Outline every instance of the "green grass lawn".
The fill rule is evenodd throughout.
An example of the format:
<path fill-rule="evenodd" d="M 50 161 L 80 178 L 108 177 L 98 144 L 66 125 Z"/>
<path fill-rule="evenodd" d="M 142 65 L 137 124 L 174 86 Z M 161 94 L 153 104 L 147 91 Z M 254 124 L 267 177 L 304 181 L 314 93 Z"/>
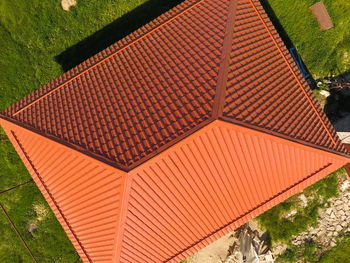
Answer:
<path fill-rule="evenodd" d="M 66 70 L 74 66 L 103 49 L 164 12 L 182 0 L 110 0 L 88 1 L 78 0 L 78 4 L 68 12 L 62 10 L 59 0 L 32 0 L 28 1 L 18 0 L 0 0 L 0 111 L 62 74 Z M 39 262 L 51 262 L 74 263 L 78 257 L 66 235 L 46 203 L 35 184 L 30 184 L 17 189 L 0 196 L 0 203 L 3 204 Z M 0 192 L 31 179 L 29 174 L 9 141 L 0 141 Z M 0 262 L 31 262 L 33 261 L 1 212 L 0 213 Z M 42 207 L 47 213 L 45 219 L 39 221 L 35 207 Z M 34 222 L 37 226 L 37 230 L 32 233 L 28 232 L 28 225 Z M 3 131 L 0 127 L 0 138 L 6 137 Z"/>
<path fill-rule="evenodd" d="M 309 70 L 315 79 L 325 76 L 332 71 L 337 75 L 350 70 L 350 0 L 324 0 L 322 1 L 326 7 L 331 18 L 334 24 L 334 28 L 321 33 L 317 22 L 308 7 L 320 0 L 262 0 L 262 2 L 271 7 L 276 17 L 293 44 L 297 47 L 301 56 Z"/>
<path fill-rule="evenodd" d="M 318 210 L 329 206 L 328 200 L 333 197 L 337 196 L 338 192 L 338 183 L 340 179 L 344 180 L 347 176 L 345 169 L 341 168 L 314 184 L 304 190 L 303 193 L 307 199 L 307 206 L 302 208 L 298 194 L 292 197 L 272 208 L 256 218 L 262 228 L 266 231 L 271 239 L 272 243 L 284 243 L 288 245 L 288 249 L 281 255 L 277 258 L 276 262 L 294 262 L 298 261 L 314 263 L 319 262 L 348 262 L 346 261 L 328 261 L 333 258 L 329 255 L 341 252 L 338 256 L 344 258 L 344 256 L 350 257 L 350 249 L 342 252 L 338 246 L 334 248 L 332 253 L 328 252 L 325 254 L 323 261 L 316 257 L 317 246 L 314 241 L 310 240 L 299 246 L 292 245 L 291 242 L 293 235 L 297 235 L 302 232 L 307 230 L 310 226 L 317 227 L 318 215 Z M 292 210 L 296 210 L 296 215 L 288 218 L 285 215 Z M 339 244 L 342 248 L 344 246 Z"/>
<path fill-rule="evenodd" d="M 320 260 L 319 263 L 347 263 L 349 262 L 350 254 L 350 237 L 349 235 L 343 238 L 345 239 L 339 244 L 323 255 Z"/>
<path fill-rule="evenodd" d="M 31 178 L 28 172 L 14 149 L 12 145 L 9 141 L 0 141 L 0 192 L 22 183 L 29 181 Z M 1 128 L 0 129 L 3 132 Z"/>
<path fill-rule="evenodd" d="M 73 246 L 63 231 L 61 226 L 38 189 L 34 183 L 32 183 L 0 195 L 0 202 L 4 207 L 10 217 L 21 235 L 34 255 L 38 262 L 75 262 L 79 257 Z M 34 262 L 30 257 L 28 260 L 28 251 L 23 251 L 24 247 L 22 243 L 18 244 L 17 239 L 20 242 L 18 238 L 13 236 L 14 230 L 6 224 L 0 228 L 0 231 L 10 238 L 12 243 L 16 243 L 15 247 L 9 245 L 5 242 L 0 242 L 0 259 L 6 258 L 5 262 Z"/>
<path fill-rule="evenodd" d="M 306 208 L 300 208 L 300 201 L 298 197 L 294 196 L 279 204 L 256 218 L 260 224 L 269 234 L 273 242 L 283 241 L 288 243 L 291 239 L 293 235 L 296 235 L 306 230 L 309 226 L 317 224 L 318 214 L 318 209 L 324 207 L 327 203 L 328 199 L 337 195 L 338 177 L 345 176 L 346 173 L 343 167 L 314 184 L 304 190 L 303 194 L 308 198 L 308 202 Z M 296 210 L 297 214 L 291 218 L 287 218 L 282 215 L 292 210 Z"/>
<path fill-rule="evenodd" d="M 28 253 L 25 248 L 16 234 L 12 229 L 10 224 L 3 213 L 1 211 L 0 216 L 0 234 L 1 238 L 0 247 L 0 262 L 6 263 L 21 262 L 33 262 L 33 260 Z"/>

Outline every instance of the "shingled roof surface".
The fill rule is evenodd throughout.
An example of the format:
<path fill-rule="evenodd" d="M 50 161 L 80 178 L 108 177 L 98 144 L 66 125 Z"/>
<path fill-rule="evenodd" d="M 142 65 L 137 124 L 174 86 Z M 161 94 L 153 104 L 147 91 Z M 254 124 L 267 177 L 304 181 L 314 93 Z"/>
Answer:
<path fill-rule="evenodd" d="M 311 90 L 305 81 L 280 37 L 265 12 L 259 1 L 239 0 L 234 27 L 233 41 L 230 58 L 225 102 L 223 115 L 236 120 L 295 138 L 309 143 L 338 151 L 345 152 L 342 144 L 330 123 L 320 107 Z"/>
<path fill-rule="evenodd" d="M 87 149 L 112 161 L 121 166 L 128 166 L 148 155 L 207 120 L 211 114 L 215 95 L 217 72 L 219 67 L 228 9 L 228 1 L 187 1 L 96 56 L 6 110 L 5 114 L 31 126 L 43 132 Z"/>
<path fill-rule="evenodd" d="M 331 125 L 315 100 L 310 89 L 302 78 L 298 69 L 260 4 L 257 0 L 228 1 L 224 0 L 188 0 L 65 74 L 15 104 L 3 112 L 5 116 L 42 133 L 84 151 L 92 153 L 126 171 L 141 163 L 217 118 L 251 125 L 263 131 L 270 131 L 326 149 L 341 153 L 346 153 Z"/>

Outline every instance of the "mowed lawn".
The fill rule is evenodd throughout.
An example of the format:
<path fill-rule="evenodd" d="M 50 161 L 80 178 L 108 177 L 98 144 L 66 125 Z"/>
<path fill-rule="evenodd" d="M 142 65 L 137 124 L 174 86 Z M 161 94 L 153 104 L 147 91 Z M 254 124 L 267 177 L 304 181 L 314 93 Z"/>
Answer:
<path fill-rule="evenodd" d="M 350 0 L 324 0 L 322 1 L 326 7 L 334 25 L 334 28 L 321 32 L 318 24 L 309 8 L 313 4 L 319 0 L 262 0 L 262 2 L 269 5 L 272 9 L 283 28 L 293 44 L 297 47 L 301 56 L 309 70 L 315 79 L 326 76 L 332 71 L 337 75 L 344 73 L 350 70 Z"/>
<path fill-rule="evenodd" d="M 0 0 L 0 111 L 63 73 L 62 65 L 56 62 L 56 57 L 69 48 L 90 36 L 95 35 L 95 39 L 88 39 L 86 50 L 92 54 L 97 52 L 107 44 L 112 43 L 168 9 L 181 1 L 177 0 L 103 0 L 93 1 L 77 0 L 78 4 L 68 12 L 61 9 L 60 0 Z M 38 189 L 33 182 L 24 186 L 0 195 L 0 202 L 4 207 L 39 262 L 52 262 L 73 263 L 78 259 L 78 255 Z M 0 141 L 0 192 L 32 179 L 9 141 Z M 0 262 L 34 262 L 0 210 Z M 66 56 L 64 67 L 70 67 L 75 65 L 81 52 L 73 49 L 72 57 Z M 0 138 L 6 137 L 0 127 Z M 108 30 L 103 31 L 108 24 Z"/>

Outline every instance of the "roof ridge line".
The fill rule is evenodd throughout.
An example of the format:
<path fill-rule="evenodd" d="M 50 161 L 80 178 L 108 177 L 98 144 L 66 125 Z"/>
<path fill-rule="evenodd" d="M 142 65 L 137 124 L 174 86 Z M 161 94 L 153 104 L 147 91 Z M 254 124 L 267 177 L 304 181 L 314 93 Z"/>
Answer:
<path fill-rule="evenodd" d="M 217 84 L 216 88 L 216 92 L 213 109 L 213 117 L 216 119 L 223 114 L 224 105 L 224 101 L 226 92 L 228 75 L 228 71 L 230 59 L 230 55 L 232 48 L 234 28 L 236 17 L 237 4 L 238 0 L 231 0 L 229 7 L 227 18 L 225 33 L 222 49 L 222 53 L 221 62 L 219 67 Z"/>
<path fill-rule="evenodd" d="M 135 43 L 142 39 L 163 26 L 167 25 L 167 24 L 181 15 L 195 7 L 206 0 L 197 0 L 191 5 L 181 11 L 177 14 L 171 17 L 167 20 L 160 24 L 156 26 L 144 34 L 135 39 L 104 58 L 75 75 L 71 78 L 60 84 L 45 94 L 44 94 L 27 105 L 17 111 L 11 115 L 12 118 L 29 107 L 33 105 L 44 98 L 58 90 L 65 85 L 70 82 L 97 66 L 103 62 L 119 53 Z M 138 29 L 133 32 L 140 30 Z M 155 20 L 157 19 L 156 17 Z M 141 27 L 142 28 L 145 26 Z"/>
<path fill-rule="evenodd" d="M 305 97 L 306 97 L 317 116 L 319 120 L 320 120 L 322 124 L 334 145 L 336 146 L 337 144 L 334 139 L 329 130 L 326 126 L 315 106 L 312 102 L 305 90 L 300 81 L 296 75 L 287 59 L 278 44 L 276 40 L 273 36 L 270 30 L 266 24 L 260 13 L 257 9 L 252 0 L 249 0 L 252 6 L 259 18 L 262 22 L 264 26 L 274 43 L 282 57 L 285 61 L 288 67 L 297 81 Z"/>

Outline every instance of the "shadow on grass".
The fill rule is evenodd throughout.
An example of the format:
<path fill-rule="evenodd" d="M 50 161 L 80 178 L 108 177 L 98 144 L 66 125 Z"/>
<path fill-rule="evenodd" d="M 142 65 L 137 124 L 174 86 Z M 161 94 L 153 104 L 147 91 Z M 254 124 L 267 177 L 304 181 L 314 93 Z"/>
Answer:
<path fill-rule="evenodd" d="M 271 247 L 272 245 L 272 241 L 271 236 L 269 231 L 267 231 L 263 233 L 260 238 L 268 247 Z"/>
<path fill-rule="evenodd" d="M 265 11 L 276 29 L 287 48 L 289 51 L 292 47 L 296 47 L 295 46 L 284 29 L 271 6 L 268 2 L 268 0 L 260 0 L 261 3 L 265 10 Z M 304 62 L 302 62 L 306 75 L 308 76 L 306 80 L 309 85 L 310 85 L 311 89 L 315 89 L 317 87 L 316 82 L 313 78 L 310 72 Z"/>
<path fill-rule="evenodd" d="M 276 29 L 286 46 L 287 46 L 288 50 L 294 46 L 291 40 L 284 29 L 280 22 L 271 6 L 268 2 L 268 0 L 262 0 L 260 1 L 265 10 Z"/>
<path fill-rule="evenodd" d="M 67 71 L 116 42 L 123 38 L 142 26 L 146 24 L 183 1 L 184 0 L 148 0 L 147 2 L 141 5 L 90 36 L 56 56 L 55 59 L 61 66 L 64 71 Z"/>

